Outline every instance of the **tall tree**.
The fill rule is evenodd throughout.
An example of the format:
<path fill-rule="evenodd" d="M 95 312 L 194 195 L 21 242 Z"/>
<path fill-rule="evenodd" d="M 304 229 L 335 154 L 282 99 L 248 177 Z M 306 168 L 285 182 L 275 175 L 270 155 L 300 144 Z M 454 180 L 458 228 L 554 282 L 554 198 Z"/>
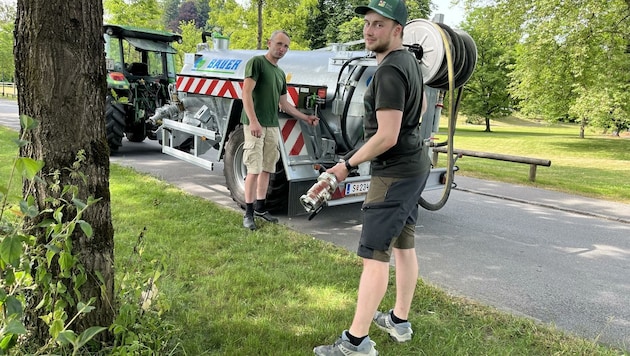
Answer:
<path fill-rule="evenodd" d="M 186 23 L 192 21 L 198 28 L 198 16 L 197 9 L 194 2 L 190 1 L 186 1 L 180 5 L 179 12 L 177 19 L 177 24 L 178 24 L 176 32 L 179 32 L 179 26 L 182 22 Z"/>
<path fill-rule="evenodd" d="M 209 16 L 209 14 L 210 8 L 208 0 L 197 0 L 195 4 L 197 9 L 198 17 L 196 22 L 196 26 L 199 28 L 204 29 L 211 29 L 207 27 L 207 24 Z"/>
<path fill-rule="evenodd" d="M 495 22 L 493 18 L 496 14 L 491 7 L 474 9 L 467 17 L 462 27 L 474 40 L 477 48 L 477 61 L 475 71 L 465 87 L 465 94 L 463 98 L 461 112 L 467 115 L 469 119 L 480 118 L 485 121 L 485 132 L 491 132 L 490 120 L 509 115 L 514 110 L 513 103 L 508 91 L 508 86 L 510 81 L 509 68 L 513 61 L 510 54 L 514 44 L 506 41 L 506 37 L 501 35 L 500 30 L 494 27 Z"/>
<path fill-rule="evenodd" d="M 493 6 L 502 22 L 502 31 L 519 35 L 511 86 L 511 93 L 519 99 L 522 113 L 550 120 L 569 119 L 581 122 L 583 127 L 590 123 L 600 127 L 612 126 L 611 120 L 622 112 L 616 109 L 630 80 L 627 49 L 630 38 L 630 0 L 578 0 L 569 2 L 540 0 L 495 0 Z M 610 92 L 605 110 L 590 111 L 586 108 L 603 104 L 594 98 L 601 98 L 600 92 L 603 88 Z M 592 116 L 596 113 L 617 112 L 606 119 Z M 479 0 L 466 0 L 468 7 L 486 3 Z"/>
<path fill-rule="evenodd" d="M 6 3 L 0 3 L 0 81 L 13 81 L 15 68 L 13 54 L 13 34 L 15 18 L 15 5 Z"/>
<path fill-rule="evenodd" d="M 85 267 L 87 281 L 70 281 L 61 277 L 63 259 L 53 259 L 48 270 L 52 283 L 59 283 L 69 290 L 77 289 L 78 293 L 74 301 L 57 301 L 71 316 L 75 315 L 78 301 L 86 302 L 91 298 L 95 299 L 95 310 L 76 321 L 75 332 L 94 325 L 108 326 L 112 324 L 114 316 L 113 228 L 111 218 L 109 183 L 109 152 L 105 137 L 104 104 L 106 87 L 102 37 L 103 9 L 101 0 L 81 0 L 62 2 L 43 0 L 18 0 L 15 37 L 16 81 L 20 114 L 38 119 L 41 125 L 25 134 L 31 144 L 21 149 L 20 155 L 45 162 L 41 178 L 28 193 L 34 195 L 36 207 L 43 212 L 47 209 L 57 209 L 56 202 L 69 198 L 67 191 L 51 189 L 43 182 L 55 177 L 61 186 L 72 185 L 78 187 L 78 198 L 85 202 L 89 196 L 102 199 L 82 216 L 93 227 L 94 235 L 89 239 L 81 229 L 75 229 L 71 236 L 72 255 Z M 41 344 L 48 336 L 48 327 L 35 306 L 43 297 L 42 286 L 38 286 L 27 310 L 27 322 L 32 332 L 29 342 Z M 86 154 L 80 170 L 86 180 L 70 174 L 67 168 L 72 166 L 77 154 L 82 149 Z M 50 238 L 42 226 L 34 229 L 38 244 L 46 245 Z M 77 212 L 66 205 L 61 211 L 63 221 L 69 221 Z M 38 219 L 28 224 L 37 227 Z M 99 281 L 102 275 L 104 285 Z"/>
<path fill-rule="evenodd" d="M 285 29 L 291 35 L 291 49 L 306 49 L 308 44 L 306 37 L 307 19 L 317 4 L 317 0 L 277 0 L 272 3 L 263 2 L 261 10 L 261 21 L 258 15 L 258 0 L 253 0 L 242 5 L 234 0 L 210 0 L 210 7 L 209 26 L 220 28 L 223 34 L 230 36 L 231 48 L 254 49 L 258 47 L 263 47 L 265 41 L 274 29 Z M 262 30 L 259 35 L 258 27 L 260 23 Z"/>
<path fill-rule="evenodd" d="M 177 19 L 179 12 L 180 0 L 165 0 L 162 5 L 164 10 L 163 15 L 163 24 L 166 29 L 170 31 L 176 32 L 178 28 L 179 23 L 178 23 Z"/>
<path fill-rule="evenodd" d="M 163 15 L 163 9 L 159 5 L 157 0 L 103 0 L 103 4 L 105 12 L 105 21 L 114 24 L 134 26 L 152 29 L 157 29 L 161 30 L 165 28 L 162 21 Z"/>

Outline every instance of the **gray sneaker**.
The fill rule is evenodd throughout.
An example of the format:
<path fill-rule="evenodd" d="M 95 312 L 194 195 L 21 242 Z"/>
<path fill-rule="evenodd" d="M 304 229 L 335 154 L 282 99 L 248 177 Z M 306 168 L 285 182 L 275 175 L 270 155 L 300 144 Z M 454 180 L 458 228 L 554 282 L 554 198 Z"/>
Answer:
<path fill-rule="evenodd" d="M 388 333 L 393 340 L 397 342 L 405 342 L 411 340 L 413 332 L 411 327 L 411 323 L 405 322 L 397 324 L 394 323 L 391 316 L 392 310 L 388 311 L 390 312 L 385 313 L 378 311 L 374 314 L 373 322 L 382 330 Z"/>
<path fill-rule="evenodd" d="M 378 351 L 374 348 L 375 342 L 369 339 L 368 335 L 359 346 L 352 345 L 346 335 L 346 331 L 344 331 L 339 339 L 332 345 L 326 345 L 315 347 L 313 350 L 314 354 L 320 356 L 340 356 L 361 355 L 378 356 Z"/>

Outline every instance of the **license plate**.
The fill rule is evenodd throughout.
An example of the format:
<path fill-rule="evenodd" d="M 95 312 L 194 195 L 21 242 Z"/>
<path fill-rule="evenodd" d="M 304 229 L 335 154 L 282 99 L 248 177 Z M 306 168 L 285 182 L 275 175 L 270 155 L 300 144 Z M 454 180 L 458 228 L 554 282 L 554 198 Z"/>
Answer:
<path fill-rule="evenodd" d="M 369 180 L 364 182 L 357 182 L 347 183 L 345 187 L 345 195 L 351 195 L 362 194 L 367 193 L 370 184 Z"/>

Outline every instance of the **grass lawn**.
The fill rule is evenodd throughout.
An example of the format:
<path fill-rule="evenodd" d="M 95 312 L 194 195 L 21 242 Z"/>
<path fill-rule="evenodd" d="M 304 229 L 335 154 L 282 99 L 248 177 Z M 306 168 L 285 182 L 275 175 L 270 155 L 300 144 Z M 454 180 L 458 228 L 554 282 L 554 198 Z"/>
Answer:
<path fill-rule="evenodd" d="M 502 181 L 577 194 L 590 197 L 630 203 L 630 135 L 626 134 L 618 137 L 587 131 L 584 139 L 579 138 L 579 125 L 551 124 L 508 118 L 504 120 L 491 122 L 491 132 L 484 132 L 485 126 L 465 124 L 464 119 L 459 119 L 454 140 L 454 148 L 461 149 L 546 159 L 551 161 L 551 167 L 538 167 L 535 183 L 528 180 L 529 165 L 464 156 L 456 162 L 460 169 L 457 174 L 485 179 Z M 441 154 L 439 158 L 442 164 L 446 161 L 446 156 Z M 444 139 L 446 135 L 442 135 L 438 138 Z"/>
<path fill-rule="evenodd" d="M 115 239 L 115 261 L 118 284 L 123 271 L 130 269 L 130 257 L 141 234 L 143 239 L 141 260 L 133 262 L 148 276 L 159 265 L 165 266 L 157 286 L 160 294 L 153 307 L 161 313 L 162 326 L 155 328 L 155 333 L 170 331 L 158 354 L 200 355 L 311 355 L 314 346 L 324 343 L 332 343 L 352 318 L 361 264 L 355 253 L 278 225 L 261 223 L 262 227 L 254 232 L 245 231 L 241 226 L 242 214 L 189 194 L 156 179 L 113 164 L 110 181 Z M 410 315 L 416 336 L 407 344 L 396 344 L 375 329 L 371 336 L 384 355 L 619 355 L 624 353 L 565 333 L 550 326 L 507 314 L 462 298 L 455 298 L 436 288 L 420 281 Z M 554 156 L 539 154 L 555 144 L 568 149 L 569 134 L 533 132 L 533 138 L 509 125 L 515 131 L 502 133 L 497 125 L 495 134 L 478 133 L 479 127 L 459 126 L 455 147 L 496 152 L 500 141 L 518 140 L 499 144 L 507 150 L 510 146 L 537 147 L 550 138 L 541 151 L 531 152 L 518 151 L 502 152 L 552 159 L 552 168 L 571 167 L 575 178 L 581 170 L 596 169 L 583 162 L 600 160 L 605 155 L 591 149 L 600 139 L 576 140 L 570 150 L 580 152 L 583 159 L 576 160 L 566 156 L 563 165 L 557 164 L 561 152 L 554 152 Z M 17 134 L 0 127 L 0 182 L 7 182 L 11 159 L 16 154 L 9 141 Z M 505 167 L 487 167 L 478 174 L 483 177 L 500 171 L 498 178 L 526 184 L 528 166 L 506 163 Z M 462 172 L 471 175 L 481 161 L 466 157 L 458 162 Z M 536 186 L 543 187 L 553 180 L 550 168 L 540 168 Z M 618 174 L 601 166 L 595 178 L 607 180 Z M 569 190 L 580 183 L 565 179 L 567 186 L 557 185 L 552 188 Z M 391 287 L 382 305 L 393 305 L 394 297 Z M 625 142 L 621 140 L 601 138 L 605 142 Z M 629 175 L 627 163 L 617 162 L 625 165 L 625 178 Z"/>

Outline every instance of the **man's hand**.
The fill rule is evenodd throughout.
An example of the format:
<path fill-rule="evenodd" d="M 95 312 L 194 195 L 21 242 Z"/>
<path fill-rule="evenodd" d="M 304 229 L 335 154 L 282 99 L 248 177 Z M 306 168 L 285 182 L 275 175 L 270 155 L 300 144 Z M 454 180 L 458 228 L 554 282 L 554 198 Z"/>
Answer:
<path fill-rule="evenodd" d="M 319 119 L 317 116 L 313 115 L 308 115 L 305 120 L 309 125 L 314 126 L 318 125 L 319 121 Z"/>
<path fill-rule="evenodd" d="M 250 121 L 249 129 L 252 136 L 258 138 L 262 136 L 262 127 L 258 122 L 254 122 L 256 123 Z"/>
<path fill-rule="evenodd" d="M 345 180 L 348 176 L 350 172 L 346 169 L 345 162 L 341 162 L 339 163 L 338 163 L 334 166 L 330 168 L 325 172 L 329 173 L 334 174 L 337 179 L 338 182 L 341 182 Z"/>

